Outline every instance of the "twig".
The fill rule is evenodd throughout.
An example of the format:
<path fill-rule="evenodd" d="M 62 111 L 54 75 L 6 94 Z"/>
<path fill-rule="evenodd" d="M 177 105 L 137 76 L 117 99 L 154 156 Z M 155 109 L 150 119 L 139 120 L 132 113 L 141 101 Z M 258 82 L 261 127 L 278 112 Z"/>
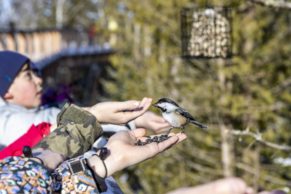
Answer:
<path fill-rule="evenodd" d="M 257 133 L 251 132 L 248 130 L 240 131 L 242 130 L 229 130 L 228 132 L 235 136 L 248 136 L 254 138 L 255 140 L 263 145 L 276 149 L 286 151 L 291 151 L 291 147 L 287 145 L 281 145 L 266 141 L 267 140 L 264 140 L 261 133 Z"/>

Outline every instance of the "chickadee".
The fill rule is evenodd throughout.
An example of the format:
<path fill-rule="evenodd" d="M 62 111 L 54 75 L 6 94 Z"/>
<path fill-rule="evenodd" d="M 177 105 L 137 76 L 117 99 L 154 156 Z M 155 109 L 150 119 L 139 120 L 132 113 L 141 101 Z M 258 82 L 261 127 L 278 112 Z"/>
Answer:
<path fill-rule="evenodd" d="M 182 108 L 175 102 L 172 100 L 168 98 L 161 98 L 152 106 L 154 106 L 158 108 L 162 111 L 162 115 L 165 120 L 170 123 L 170 125 L 174 128 L 180 128 L 183 130 L 184 128 L 187 124 L 191 123 L 203 129 L 207 128 L 207 126 L 200 123 L 195 120 L 192 115 Z"/>

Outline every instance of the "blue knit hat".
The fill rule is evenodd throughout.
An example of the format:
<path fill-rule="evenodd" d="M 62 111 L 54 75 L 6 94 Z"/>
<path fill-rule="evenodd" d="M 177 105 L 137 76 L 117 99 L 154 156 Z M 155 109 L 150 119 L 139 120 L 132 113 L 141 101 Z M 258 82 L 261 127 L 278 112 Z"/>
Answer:
<path fill-rule="evenodd" d="M 34 65 L 29 58 L 19 53 L 11 51 L 0 51 L 0 96 L 4 97 L 4 96 L 7 91 L 24 64 L 28 63 L 32 69 L 33 67 L 34 69 Z"/>

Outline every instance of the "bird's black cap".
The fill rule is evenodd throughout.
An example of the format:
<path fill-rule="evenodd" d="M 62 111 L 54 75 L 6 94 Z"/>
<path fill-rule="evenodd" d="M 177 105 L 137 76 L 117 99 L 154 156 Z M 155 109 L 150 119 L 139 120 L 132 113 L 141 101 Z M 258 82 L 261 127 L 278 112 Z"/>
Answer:
<path fill-rule="evenodd" d="M 164 103 L 165 102 L 173 104 L 178 107 L 180 106 L 174 101 L 168 98 L 161 98 L 154 104 Z"/>

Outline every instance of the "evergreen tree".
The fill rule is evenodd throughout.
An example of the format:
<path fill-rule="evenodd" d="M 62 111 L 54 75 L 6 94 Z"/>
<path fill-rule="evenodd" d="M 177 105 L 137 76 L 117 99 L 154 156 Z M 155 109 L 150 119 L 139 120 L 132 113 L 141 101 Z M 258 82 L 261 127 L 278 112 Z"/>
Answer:
<path fill-rule="evenodd" d="M 110 35 L 117 37 L 116 46 L 118 52 L 112 60 L 115 70 L 111 73 L 116 82 L 105 83 L 112 98 L 122 100 L 150 96 L 156 99 L 163 97 L 170 97 L 177 101 L 198 119 L 209 124 L 209 128 L 207 132 L 191 127 L 187 127 L 186 132 L 189 137 L 187 141 L 157 158 L 137 166 L 134 172 L 139 176 L 140 183 L 145 193 L 164 193 L 175 188 L 194 185 L 216 179 L 220 177 L 233 175 L 242 177 L 250 184 L 256 188 L 262 187 L 268 189 L 279 188 L 290 185 L 290 177 L 287 167 L 274 163 L 275 159 L 281 157 L 287 157 L 289 153 L 256 143 L 252 137 L 235 137 L 231 135 L 231 130 L 249 130 L 256 133 L 260 133 L 265 140 L 279 144 L 290 144 L 290 132 L 288 134 L 290 102 L 290 58 L 289 54 L 291 47 L 287 40 L 290 35 L 290 12 L 279 10 L 244 1 L 217 1 L 207 2 L 217 6 L 228 5 L 231 9 L 232 16 L 233 58 L 225 60 L 221 59 L 203 60 L 196 59 L 190 60 L 185 60 L 180 57 L 181 50 L 180 33 L 180 9 L 190 5 L 191 1 L 125 1 L 108 1 L 104 12 L 119 24 L 119 28 Z M 206 6 L 205 1 L 196 1 L 197 5 L 202 8 Z M 129 192 L 129 186 L 125 184 L 124 189 Z M 123 11 L 118 11 L 121 6 Z"/>

